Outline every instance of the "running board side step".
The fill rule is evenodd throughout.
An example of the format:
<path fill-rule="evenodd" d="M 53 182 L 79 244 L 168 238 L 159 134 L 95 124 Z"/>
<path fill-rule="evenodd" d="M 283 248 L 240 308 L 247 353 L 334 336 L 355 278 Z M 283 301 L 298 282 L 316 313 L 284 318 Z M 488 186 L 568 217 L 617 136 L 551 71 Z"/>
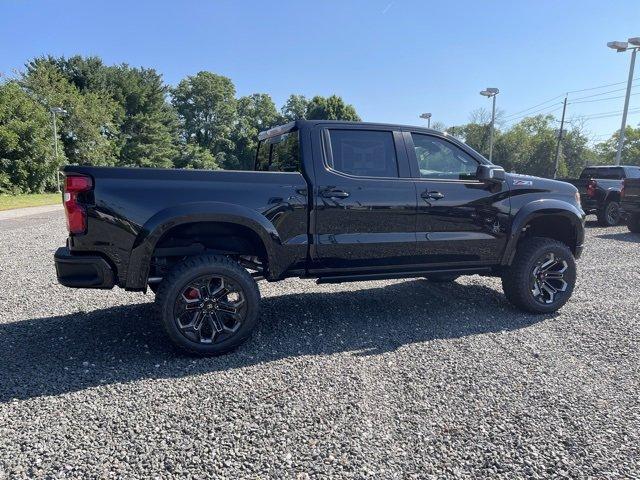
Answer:
<path fill-rule="evenodd" d="M 366 273 L 343 275 L 325 276 L 317 279 L 316 283 L 318 284 L 363 281 L 391 279 L 397 279 L 423 277 L 428 274 L 458 274 L 462 275 L 483 274 L 488 274 L 492 272 L 492 267 L 477 267 L 475 268 L 453 269 L 427 270 L 394 272 Z"/>

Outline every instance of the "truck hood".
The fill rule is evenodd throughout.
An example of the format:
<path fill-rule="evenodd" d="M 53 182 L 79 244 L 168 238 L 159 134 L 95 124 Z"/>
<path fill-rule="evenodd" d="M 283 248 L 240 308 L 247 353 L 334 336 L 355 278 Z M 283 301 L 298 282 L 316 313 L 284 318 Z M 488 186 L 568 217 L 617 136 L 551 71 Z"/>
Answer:
<path fill-rule="evenodd" d="M 506 173 L 506 182 L 511 190 L 516 190 L 520 189 L 527 190 L 541 190 L 562 193 L 560 194 L 574 195 L 578 191 L 576 187 L 568 183 L 556 180 L 533 176 L 510 173 Z"/>

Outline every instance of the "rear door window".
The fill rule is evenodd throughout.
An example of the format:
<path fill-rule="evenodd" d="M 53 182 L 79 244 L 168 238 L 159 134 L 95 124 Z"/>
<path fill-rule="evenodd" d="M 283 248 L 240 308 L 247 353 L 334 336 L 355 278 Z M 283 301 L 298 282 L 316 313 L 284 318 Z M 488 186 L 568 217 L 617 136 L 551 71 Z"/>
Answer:
<path fill-rule="evenodd" d="M 328 134 L 328 142 L 325 142 L 327 166 L 334 170 L 353 176 L 370 177 L 387 177 L 397 178 L 399 174 L 393 133 L 389 131 L 376 131 L 355 129 L 351 130 L 329 129 Z"/>
<path fill-rule="evenodd" d="M 599 179 L 609 179 L 618 180 L 624 178 L 624 170 L 619 167 L 606 167 L 602 168 L 585 168 L 580 176 L 581 179 L 586 179 L 590 178 Z"/>

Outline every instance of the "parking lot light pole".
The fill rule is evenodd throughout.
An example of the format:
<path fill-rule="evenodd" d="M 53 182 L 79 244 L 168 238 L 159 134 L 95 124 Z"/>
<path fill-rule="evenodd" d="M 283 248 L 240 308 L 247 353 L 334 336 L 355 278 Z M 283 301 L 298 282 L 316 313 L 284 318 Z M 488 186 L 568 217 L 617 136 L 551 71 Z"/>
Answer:
<path fill-rule="evenodd" d="M 60 115 L 63 116 L 67 114 L 67 111 L 60 107 L 51 107 L 50 111 L 52 115 L 53 123 L 54 150 L 56 165 L 58 165 L 58 153 L 57 136 L 57 132 L 56 115 Z M 59 169 L 58 170 L 58 166 L 56 172 L 57 193 L 61 193 Z"/>
<path fill-rule="evenodd" d="M 431 113 L 424 113 L 420 115 L 420 118 L 425 119 L 426 119 L 428 124 L 428 128 L 430 128 L 430 122 L 432 115 Z"/>
<path fill-rule="evenodd" d="M 490 138 L 489 161 L 492 162 L 492 157 L 494 137 L 495 111 L 496 101 L 496 97 L 499 92 L 499 88 L 487 88 L 479 93 L 489 98 L 492 98 L 492 114 L 491 121 Z"/>
<path fill-rule="evenodd" d="M 620 165 L 625 136 L 626 123 L 631 89 L 633 78 L 636 54 L 638 49 L 640 48 L 640 37 L 628 38 L 628 42 L 622 42 L 618 41 L 608 42 L 607 46 L 619 52 L 624 52 L 628 50 L 632 51 L 627 85 L 624 106 L 616 156 L 616 165 Z M 633 45 L 630 48 L 629 44 Z"/>

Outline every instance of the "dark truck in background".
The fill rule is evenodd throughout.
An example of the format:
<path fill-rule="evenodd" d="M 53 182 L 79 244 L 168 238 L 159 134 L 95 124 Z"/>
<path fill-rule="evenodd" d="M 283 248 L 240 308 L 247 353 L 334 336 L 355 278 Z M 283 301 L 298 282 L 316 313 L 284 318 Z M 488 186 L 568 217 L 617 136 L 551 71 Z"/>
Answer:
<path fill-rule="evenodd" d="M 620 206 L 623 181 L 627 178 L 640 178 L 640 167 L 634 166 L 610 166 L 593 166 L 585 167 L 578 179 L 558 179 L 576 186 L 581 196 L 582 208 L 586 214 L 597 214 L 598 223 L 602 226 L 616 226 L 622 221 L 622 212 Z"/>
<path fill-rule="evenodd" d="M 423 277 L 434 282 L 454 281 L 458 276 L 474 274 L 501 277 L 506 298 L 526 312 L 553 313 L 568 301 L 576 280 L 576 260 L 581 254 L 584 237 L 584 216 L 575 186 L 552 180 L 509 174 L 448 134 L 421 128 L 392 125 L 325 121 L 298 121 L 260 133 L 255 171 L 211 171 L 110 168 L 66 166 L 64 201 L 69 233 L 67 245 L 54 253 L 58 279 L 65 286 L 83 288 L 111 288 L 115 286 L 134 291 L 154 290 L 160 320 L 171 341 L 188 352 L 205 355 L 226 353 L 248 338 L 257 321 L 261 300 L 256 280 L 277 281 L 288 277 L 315 278 L 320 282 L 343 282 L 379 279 Z"/>
<path fill-rule="evenodd" d="M 629 230 L 634 233 L 640 233 L 640 176 L 637 178 L 628 178 L 624 180 L 621 195 L 621 209 Z"/>

